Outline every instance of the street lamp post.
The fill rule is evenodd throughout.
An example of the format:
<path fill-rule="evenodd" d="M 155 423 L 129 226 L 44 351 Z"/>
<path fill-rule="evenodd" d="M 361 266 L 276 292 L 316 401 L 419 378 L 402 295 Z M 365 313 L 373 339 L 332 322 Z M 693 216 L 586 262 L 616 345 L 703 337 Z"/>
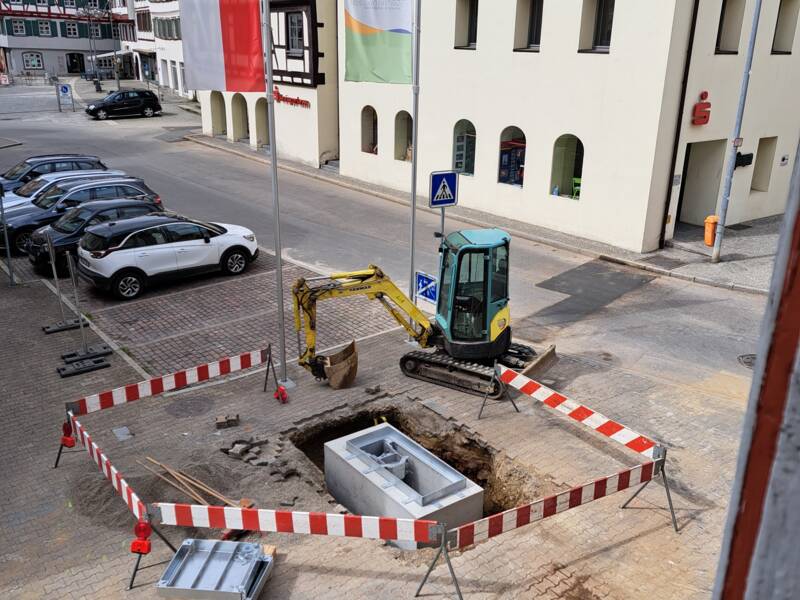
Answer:
<path fill-rule="evenodd" d="M 120 84 L 119 67 L 117 54 L 116 43 L 114 36 L 114 28 L 113 13 L 109 4 L 108 13 L 109 19 L 109 23 L 111 30 L 112 47 L 113 55 L 113 60 L 115 80 L 117 91 L 120 91 Z"/>

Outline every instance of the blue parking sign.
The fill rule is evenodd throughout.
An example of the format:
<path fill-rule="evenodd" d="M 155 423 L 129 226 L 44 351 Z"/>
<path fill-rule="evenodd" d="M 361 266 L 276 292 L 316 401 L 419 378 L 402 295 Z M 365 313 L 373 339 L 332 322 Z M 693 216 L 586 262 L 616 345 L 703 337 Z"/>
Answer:
<path fill-rule="evenodd" d="M 437 278 L 431 275 L 417 271 L 415 279 L 415 295 L 418 300 L 420 298 L 436 304 L 438 288 Z"/>
<path fill-rule="evenodd" d="M 456 205 L 458 192 L 457 186 L 458 182 L 458 175 L 456 171 L 442 171 L 438 172 L 432 172 L 430 178 L 430 185 L 429 208 L 442 208 Z"/>

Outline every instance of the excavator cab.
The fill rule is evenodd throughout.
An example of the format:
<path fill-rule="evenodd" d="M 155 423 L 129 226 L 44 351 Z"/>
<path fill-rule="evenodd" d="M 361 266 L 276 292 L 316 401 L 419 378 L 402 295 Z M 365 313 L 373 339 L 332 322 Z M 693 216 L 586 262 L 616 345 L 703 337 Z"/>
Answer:
<path fill-rule="evenodd" d="M 440 285 L 435 324 L 442 336 L 437 336 L 437 342 L 447 354 L 457 359 L 482 361 L 500 356 L 507 351 L 511 343 L 511 336 L 508 283 L 509 279 L 509 234 L 499 229 L 458 230 L 443 238 L 440 250 L 441 254 L 439 279 Z"/>

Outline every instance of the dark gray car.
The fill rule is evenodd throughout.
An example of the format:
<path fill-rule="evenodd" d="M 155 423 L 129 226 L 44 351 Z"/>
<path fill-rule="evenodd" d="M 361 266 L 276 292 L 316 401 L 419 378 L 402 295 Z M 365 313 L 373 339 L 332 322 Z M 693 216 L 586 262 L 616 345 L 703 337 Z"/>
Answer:
<path fill-rule="evenodd" d="M 90 155 L 74 154 L 52 154 L 29 157 L 4 172 L 0 178 L 0 183 L 5 191 L 13 191 L 28 182 L 44 174 L 60 171 L 91 170 L 106 170 L 107 168 L 98 157 Z"/>

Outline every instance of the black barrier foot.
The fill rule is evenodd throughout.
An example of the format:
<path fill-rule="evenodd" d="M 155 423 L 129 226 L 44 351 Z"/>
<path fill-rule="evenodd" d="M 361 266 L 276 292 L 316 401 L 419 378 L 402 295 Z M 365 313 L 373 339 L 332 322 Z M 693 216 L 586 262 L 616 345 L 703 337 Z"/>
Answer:
<path fill-rule="evenodd" d="M 64 446 L 62 443 L 59 447 L 57 455 L 53 469 L 58 468 L 59 463 L 63 452 Z"/>
<path fill-rule="evenodd" d="M 51 334 L 71 330 L 78 329 L 81 325 L 78 318 L 58 322 L 52 325 L 41 327 L 45 334 Z M 88 322 L 84 319 L 83 323 L 88 326 Z"/>
<path fill-rule="evenodd" d="M 664 468 L 662 466 L 662 476 L 664 483 L 666 494 L 671 515 L 671 518 L 674 530 L 677 534 L 679 532 L 675 512 L 673 506 L 668 479 L 665 472 Z"/>
<path fill-rule="evenodd" d="M 130 591 L 133 586 L 135 578 L 139 569 L 140 563 L 143 554 L 137 554 L 135 564 L 132 572 L 127 590 Z"/>
<path fill-rule="evenodd" d="M 441 556 L 444 555 L 456 592 L 458 599 L 463 600 L 462 596 L 455 572 L 450 560 L 447 544 L 447 530 L 446 525 L 440 525 L 438 534 L 442 540 L 436 554 L 416 592 L 414 597 L 419 597 L 422 589 Z"/>
<path fill-rule="evenodd" d="M 85 349 L 63 354 L 60 356 L 65 363 L 69 364 L 110 355 L 114 352 L 111 347 L 106 344 L 97 344 L 99 345 L 90 346 Z"/>
<path fill-rule="evenodd" d="M 64 378 L 110 367 L 112 365 L 102 358 L 91 358 L 93 359 L 81 360 L 63 366 L 57 367 L 57 371 L 60 377 Z"/>

